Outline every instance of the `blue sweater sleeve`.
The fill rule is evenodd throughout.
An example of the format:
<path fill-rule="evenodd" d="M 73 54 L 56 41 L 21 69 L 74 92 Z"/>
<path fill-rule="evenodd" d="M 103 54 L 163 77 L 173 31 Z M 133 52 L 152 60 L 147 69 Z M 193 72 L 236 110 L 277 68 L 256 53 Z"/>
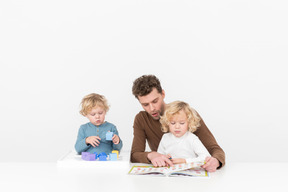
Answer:
<path fill-rule="evenodd" d="M 78 133 L 77 139 L 75 145 L 75 149 L 79 154 L 84 151 L 88 151 L 86 150 L 91 147 L 90 145 L 86 145 L 86 141 L 85 141 L 87 136 L 85 134 L 84 129 L 84 125 L 83 125 L 81 126 L 80 127 Z"/>
<path fill-rule="evenodd" d="M 120 151 L 123 145 L 123 143 L 120 137 L 117 129 L 116 126 L 113 126 L 112 129 L 113 133 L 117 135 L 118 135 L 120 140 L 118 144 L 114 144 L 114 142 L 112 148 L 113 146 L 113 150 L 117 150 Z"/>

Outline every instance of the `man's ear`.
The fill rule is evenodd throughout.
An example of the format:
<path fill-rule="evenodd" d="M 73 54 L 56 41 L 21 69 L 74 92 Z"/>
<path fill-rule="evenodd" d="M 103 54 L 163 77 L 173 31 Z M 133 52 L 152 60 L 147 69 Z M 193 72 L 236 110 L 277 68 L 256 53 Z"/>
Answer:
<path fill-rule="evenodd" d="M 164 100 L 165 97 L 165 92 L 162 88 L 162 96 Z"/>

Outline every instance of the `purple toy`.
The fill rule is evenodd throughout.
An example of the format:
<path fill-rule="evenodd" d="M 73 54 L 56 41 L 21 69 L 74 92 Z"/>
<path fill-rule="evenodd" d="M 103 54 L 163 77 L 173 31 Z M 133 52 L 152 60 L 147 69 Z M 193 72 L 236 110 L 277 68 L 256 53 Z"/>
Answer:
<path fill-rule="evenodd" d="M 88 152 L 83 152 L 81 153 L 81 157 L 83 160 L 90 161 L 95 161 L 96 159 L 96 155 L 94 154 L 92 154 Z"/>

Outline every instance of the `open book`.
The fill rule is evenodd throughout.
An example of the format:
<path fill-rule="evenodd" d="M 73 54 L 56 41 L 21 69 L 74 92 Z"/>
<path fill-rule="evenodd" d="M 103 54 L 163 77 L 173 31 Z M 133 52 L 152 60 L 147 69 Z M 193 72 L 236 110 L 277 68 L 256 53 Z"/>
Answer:
<path fill-rule="evenodd" d="M 205 164 L 203 163 L 205 162 L 195 162 L 191 163 L 175 164 L 174 166 L 168 167 L 164 167 L 144 166 L 133 166 L 128 173 L 128 174 L 135 175 L 151 175 L 166 176 L 170 176 L 172 177 L 177 176 L 181 176 L 200 177 L 209 177 L 209 176 L 208 172 L 204 169 L 200 167 Z"/>

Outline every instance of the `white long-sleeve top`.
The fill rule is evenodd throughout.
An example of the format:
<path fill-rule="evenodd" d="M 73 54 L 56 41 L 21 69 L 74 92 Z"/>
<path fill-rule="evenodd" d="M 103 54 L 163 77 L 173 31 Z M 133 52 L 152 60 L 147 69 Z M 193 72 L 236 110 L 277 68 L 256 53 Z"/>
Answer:
<path fill-rule="evenodd" d="M 167 155 L 169 154 L 174 158 L 184 158 L 186 161 L 186 163 L 196 162 L 200 162 L 205 161 L 205 157 L 210 157 L 210 154 L 202 143 L 197 136 L 192 133 L 187 131 L 182 137 L 175 137 L 172 133 L 168 133 L 164 134 L 160 142 L 157 152 L 163 154 Z"/>

